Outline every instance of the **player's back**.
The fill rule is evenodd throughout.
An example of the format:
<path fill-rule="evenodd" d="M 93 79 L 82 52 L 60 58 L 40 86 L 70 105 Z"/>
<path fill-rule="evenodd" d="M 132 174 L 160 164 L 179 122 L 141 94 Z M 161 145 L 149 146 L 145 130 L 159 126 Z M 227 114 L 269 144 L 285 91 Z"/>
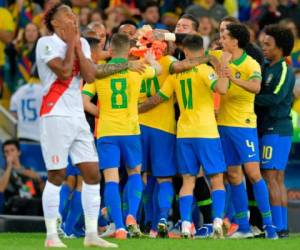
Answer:
<path fill-rule="evenodd" d="M 146 71 L 142 74 L 133 71 L 125 70 L 96 82 L 97 93 L 100 105 L 100 114 L 97 132 L 97 138 L 104 136 L 119 135 L 135 135 L 140 133 L 138 118 L 138 102 L 141 84 L 143 79 L 155 77 L 155 71 L 152 67 L 147 67 Z"/>
<path fill-rule="evenodd" d="M 217 79 L 217 77 L 212 67 L 202 64 L 188 71 L 179 74 L 173 75 L 165 82 L 168 84 L 173 84 L 180 110 L 180 116 L 178 122 L 177 137 L 182 138 L 197 137 L 214 138 L 218 137 L 218 133 L 217 128 L 214 111 L 213 93 L 213 89 Z"/>
<path fill-rule="evenodd" d="M 30 83 L 25 85 L 24 85 L 17 90 L 14 94 L 11 99 L 10 110 L 12 112 L 16 112 L 18 120 L 18 138 L 24 138 L 39 141 L 39 114 L 42 100 L 43 90 L 41 85 L 37 83 Z"/>

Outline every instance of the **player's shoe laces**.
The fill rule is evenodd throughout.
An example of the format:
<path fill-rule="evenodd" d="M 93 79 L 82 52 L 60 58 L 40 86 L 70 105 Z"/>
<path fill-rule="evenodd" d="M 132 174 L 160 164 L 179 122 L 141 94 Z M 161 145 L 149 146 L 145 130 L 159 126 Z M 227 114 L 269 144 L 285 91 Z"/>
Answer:
<path fill-rule="evenodd" d="M 223 233 L 223 223 L 222 219 L 218 218 L 215 218 L 213 224 L 213 230 L 212 237 L 215 239 L 222 239 L 224 238 Z"/>
<path fill-rule="evenodd" d="M 67 247 L 60 239 L 56 234 L 55 236 L 49 237 L 47 237 L 46 241 L 45 239 L 45 244 L 44 244 L 46 248 L 65 248 Z"/>
<path fill-rule="evenodd" d="M 165 218 L 161 218 L 158 223 L 157 228 L 158 236 L 164 238 L 168 236 L 168 229 L 167 220 Z"/>
<path fill-rule="evenodd" d="M 203 224 L 203 226 L 202 227 L 197 229 L 196 231 L 195 238 L 202 238 L 202 239 L 211 237 L 213 232 L 213 228 L 212 224 Z"/>
<path fill-rule="evenodd" d="M 269 239 L 273 239 L 274 240 L 278 239 L 278 236 L 276 232 L 276 228 L 272 225 L 265 225 L 264 228 L 265 234 L 265 238 Z"/>
<path fill-rule="evenodd" d="M 126 225 L 129 232 L 130 237 L 138 238 L 142 236 L 142 234 L 137 223 L 135 219 L 132 215 L 128 215 L 126 219 Z"/>
<path fill-rule="evenodd" d="M 115 230 L 115 225 L 114 223 L 110 223 L 106 229 L 106 231 L 101 234 L 100 235 L 101 238 L 112 237 L 116 236 L 115 235 L 116 229 Z"/>
<path fill-rule="evenodd" d="M 193 224 L 191 222 L 187 221 L 183 221 L 181 227 L 181 236 L 184 238 L 192 238 L 194 236 L 195 232 L 195 228 Z"/>
<path fill-rule="evenodd" d="M 117 244 L 111 243 L 105 240 L 98 237 L 97 233 L 93 233 L 85 236 L 84 241 L 84 246 L 87 247 L 95 247 L 112 248 L 117 248 L 118 246 Z"/>
<path fill-rule="evenodd" d="M 239 225 L 234 223 L 231 223 L 229 228 L 227 230 L 227 237 L 231 237 L 234 233 L 238 231 L 239 227 Z"/>
<path fill-rule="evenodd" d="M 120 240 L 124 240 L 128 238 L 127 237 L 128 232 L 123 228 L 119 228 L 121 229 L 116 230 L 115 234 L 115 238 Z"/>

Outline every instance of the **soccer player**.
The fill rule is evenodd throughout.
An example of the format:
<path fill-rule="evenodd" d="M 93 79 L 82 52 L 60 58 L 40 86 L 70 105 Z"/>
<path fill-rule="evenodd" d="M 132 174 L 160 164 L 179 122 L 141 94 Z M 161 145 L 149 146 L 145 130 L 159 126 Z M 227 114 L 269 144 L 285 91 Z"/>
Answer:
<path fill-rule="evenodd" d="M 154 195 L 146 193 L 149 197 L 153 197 L 158 200 L 158 214 L 154 215 L 160 222 L 153 220 L 152 228 L 156 230 L 157 229 L 159 234 L 163 237 L 167 236 L 167 222 L 169 211 L 172 205 L 174 193 L 172 181 L 172 177 L 176 174 L 175 151 L 176 131 L 176 126 L 174 106 L 174 100 L 173 95 L 169 100 L 148 112 L 139 115 L 139 122 L 141 126 L 141 136 L 143 152 L 143 165 L 142 163 L 143 172 L 146 172 L 156 178 L 158 183 L 157 191 Z M 140 102 L 145 101 L 145 98 L 155 95 L 157 93 L 168 76 L 170 67 L 176 59 L 168 54 L 166 50 L 164 55 L 158 61 L 162 69 L 162 73 L 157 77 L 149 79 L 143 81 L 141 88 Z M 145 185 L 151 185 L 151 179 L 147 184 Z M 149 212 L 145 206 L 145 213 Z M 148 214 L 145 215 L 147 218 Z"/>
<path fill-rule="evenodd" d="M 10 112 L 16 117 L 18 121 L 17 126 L 18 132 L 18 136 L 19 140 L 38 142 L 40 141 L 39 128 L 39 113 L 41 105 L 43 92 L 42 87 L 39 80 L 36 67 L 34 67 L 35 69 L 30 78 L 28 83 L 19 88 L 13 95 L 11 99 L 10 106 Z"/>
<path fill-rule="evenodd" d="M 278 25 L 270 25 L 265 28 L 265 36 L 263 42 L 263 52 L 267 62 L 264 66 L 261 92 L 256 97 L 255 101 L 258 118 L 258 130 L 260 138 L 261 164 L 263 175 L 268 185 L 270 194 L 270 199 L 273 221 L 279 236 L 288 237 L 287 212 L 287 194 L 284 182 L 284 173 L 291 147 L 293 131 L 292 121 L 290 116 L 293 97 L 293 90 L 295 82 L 295 77 L 292 68 L 288 66 L 284 59 L 289 56 L 293 48 L 294 39 L 290 30 Z"/>
<path fill-rule="evenodd" d="M 225 194 L 223 182 L 223 173 L 226 168 L 224 161 L 222 149 L 214 113 L 213 95 L 213 91 L 217 91 L 222 94 L 226 93 L 228 86 L 228 78 L 222 78 L 218 79 L 214 70 L 208 65 L 202 64 L 188 71 L 169 76 L 163 86 L 156 95 L 148 99 L 145 103 L 140 106 L 140 112 L 144 112 L 152 108 L 156 105 L 172 97 L 175 91 L 180 110 L 180 115 L 177 126 L 177 143 L 176 148 L 177 162 L 179 167 L 178 172 L 183 176 L 183 184 L 180 191 L 180 211 L 182 222 L 182 236 L 189 237 L 193 235 L 191 220 L 193 197 L 193 192 L 195 185 L 196 177 L 200 170 L 200 165 L 202 165 L 206 174 L 211 176 L 212 189 L 213 211 L 214 220 L 213 227 L 215 237 L 222 237 L 222 218 L 224 210 L 225 200 Z M 204 55 L 203 42 L 201 36 L 189 35 L 183 41 L 184 52 L 187 58 L 199 57 Z M 224 67 L 226 64 L 226 59 L 224 53 Z"/>
<path fill-rule="evenodd" d="M 139 123 L 138 122 L 138 112 L 137 108 L 140 88 L 143 79 L 152 78 L 155 76 L 155 69 L 149 66 L 143 74 L 125 70 L 96 82 L 96 87 L 98 98 L 100 105 L 100 110 L 97 132 L 97 146 L 100 159 L 100 167 L 104 174 L 105 180 L 105 193 L 104 191 L 105 204 L 116 227 L 116 238 L 122 239 L 126 239 L 127 235 L 122 216 L 121 203 L 119 189 L 119 176 L 118 169 L 120 165 L 120 159 L 124 160 L 128 175 L 127 187 L 128 193 L 128 204 L 129 208 L 128 215 L 126 219 L 126 225 L 129 231 L 132 236 L 141 236 L 136 220 L 137 213 L 139 206 L 142 192 L 141 165 L 142 158 Z M 115 34 L 111 40 L 111 46 L 110 50 L 112 57 L 108 64 L 124 62 L 128 60 L 130 41 L 127 35 L 119 34 Z M 161 66 L 149 54 L 146 58 L 158 71 Z"/>
<path fill-rule="evenodd" d="M 36 50 L 38 72 L 44 88 L 44 95 L 41 110 L 41 143 L 43 155 L 48 172 L 48 179 L 43 194 L 43 207 L 47 233 L 45 247 L 66 247 L 59 238 L 57 232 L 57 224 L 59 201 L 59 194 L 61 186 L 65 177 L 68 155 L 71 157 L 73 164 L 79 167 L 84 181 L 82 189 L 82 202 L 85 219 L 85 233 L 84 246 L 115 247 L 118 246 L 99 238 L 97 232 L 97 226 L 100 202 L 100 187 L 99 183 L 100 177 L 98 166 L 98 158 L 92 135 L 84 116 L 80 86 L 81 77 L 88 82 L 93 81 L 95 74 L 95 68 L 90 59 L 90 50 L 86 40 L 80 38 L 76 16 L 68 6 L 62 4 L 58 4 L 48 11 L 45 17 L 46 27 L 54 34 L 39 39 Z"/>
<path fill-rule="evenodd" d="M 260 65 L 243 50 L 249 41 L 249 33 L 246 27 L 240 24 L 228 24 L 225 31 L 221 33 L 220 40 L 223 50 L 232 54 L 232 60 L 225 71 L 230 80 L 230 87 L 226 95 L 222 96 L 221 103 L 217 119 L 226 163 L 228 167 L 228 179 L 231 186 L 232 200 L 239 226 L 239 230 L 230 237 L 235 238 L 245 238 L 253 236 L 250 227 L 248 219 L 248 202 L 246 190 L 243 181 L 243 173 L 240 165 L 243 164 L 245 173 L 253 184 L 253 189 L 255 198 L 263 218 L 264 229 L 266 234 L 266 238 L 276 239 L 277 235 L 272 224 L 272 219 L 270 207 L 268 190 L 265 182 L 260 173 L 259 160 L 259 154 L 256 124 L 256 116 L 254 112 L 254 102 L 255 94 L 260 91 L 261 75 Z M 221 51 L 214 51 L 220 56 Z"/>

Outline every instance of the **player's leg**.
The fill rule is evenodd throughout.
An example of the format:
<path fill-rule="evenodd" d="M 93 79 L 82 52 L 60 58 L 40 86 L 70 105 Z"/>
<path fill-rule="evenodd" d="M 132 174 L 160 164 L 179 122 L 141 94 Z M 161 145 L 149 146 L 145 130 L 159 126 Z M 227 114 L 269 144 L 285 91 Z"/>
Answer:
<path fill-rule="evenodd" d="M 251 237 L 250 227 L 248 219 L 248 200 L 245 186 L 243 182 L 243 173 L 242 169 L 240 165 L 241 161 L 238 150 L 240 150 L 236 145 L 236 141 L 239 137 L 237 139 L 235 133 L 236 129 L 234 128 L 224 126 L 220 126 L 219 129 L 220 137 L 224 154 L 225 161 L 227 166 L 227 176 L 231 191 L 232 202 L 235 212 L 235 217 L 236 221 L 239 226 L 239 231 L 235 232 L 231 235 L 227 235 L 234 238 L 244 238 Z"/>
<path fill-rule="evenodd" d="M 65 179 L 67 162 L 69 149 L 74 138 L 72 134 L 73 129 L 68 129 L 71 125 L 72 122 L 67 119 L 55 117 L 43 117 L 40 122 L 41 130 L 41 145 L 43 156 L 48 172 L 48 178 L 43 192 L 42 201 L 47 234 L 45 244 L 46 247 L 67 247 L 59 240 L 57 229 L 57 221 L 59 217 L 59 206 L 61 186 Z"/>
<path fill-rule="evenodd" d="M 122 159 L 124 159 L 126 166 L 128 177 L 127 184 L 126 184 L 128 191 L 128 215 L 126 219 L 126 225 L 129 231 L 132 236 L 137 237 L 141 236 L 141 232 L 137 223 L 137 214 L 140 204 L 142 196 L 143 189 L 143 185 L 141 173 L 142 154 L 142 150 L 141 139 L 139 135 L 133 135 L 129 136 L 124 136 L 120 137 L 120 150 Z"/>
<path fill-rule="evenodd" d="M 84 213 L 85 225 L 85 233 L 84 246 L 111 247 L 117 247 L 117 245 L 108 242 L 98 237 L 98 219 L 100 208 L 100 173 L 98 163 L 98 156 L 94 142 L 94 138 L 90 132 L 90 128 L 85 119 L 77 118 L 76 120 L 74 119 L 73 123 L 78 124 L 79 128 L 77 131 L 76 138 L 71 147 L 70 152 L 70 156 L 74 165 L 77 165 L 80 170 L 83 179 L 82 192 L 81 199 L 82 197 L 82 205 Z"/>
<path fill-rule="evenodd" d="M 288 205 L 287 190 L 285 186 L 284 179 L 285 181 L 285 173 L 283 169 L 282 171 L 278 171 L 277 178 L 277 182 L 279 186 L 281 195 L 281 207 L 282 225 L 282 231 L 278 234 L 280 234 L 279 236 L 283 238 L 289 236 L 288 227 Z"/>
<path fill-rule="evenodd" d="M 149 128 L 150 132 L 150 148 L 151 168 L 153 176 L 157 177 L 158 185 L 158 197 L 157 197 L 159 209 L 159 221 L 157 226 L 158 232 L 161 237 L 165 237 L 168 235 L 167 224 L 168 217 L 172 204 L 174 196 L 174 191 L 173 187 L 172 178 L 176 173 L 175 154 L 175 147 L 176 139 L 175 135 L 153 128 Z"/>
<path fill-rule="evenodd" d="M 154 188 L 156 181 L 155 177 L 147 173 L 144 173 L 143 176 L 143 180 L 144 186 L 142 202 L 144 211 L 144 229 L 145 233 L 149 233 L 151 228 L 154 214 L 153 213 L 153 200 Z"/>
<path fill-rule="evenodd" d="M 197 154 L 195 153 L 193 145 L 196 139 L 194 138 L 189 139 L 183 138 L 177 138 L 176 147 L 176 151 L 178 166 L 178 170 L 179 174 L 181 174 L 183 179 L 183 183 L 179 193 L 179 207 L 182 224 L 181 232 L 183 237 L 192 237 L 195 233 L 193 228 L 191 219 L 192 213 L 192 206 L 194 199 L 193 195 L 196 179 L 197 174 L 199 173 L 200 167 L 200 162 L 197 158 Z"/>

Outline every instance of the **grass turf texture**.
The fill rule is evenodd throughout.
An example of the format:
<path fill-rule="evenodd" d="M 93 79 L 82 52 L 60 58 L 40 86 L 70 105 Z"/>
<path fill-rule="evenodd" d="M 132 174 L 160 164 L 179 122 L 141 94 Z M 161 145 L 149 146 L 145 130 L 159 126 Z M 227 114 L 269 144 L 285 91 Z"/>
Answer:
<path fill-rule="evenodd" d="M 264 250 L 300 250 L 300 234 L 297 235 L 292 235 L 287 239 L 282 239 L 274 241 L 270 240 L 260 239 L 238 240 L 216 240 L 208 239 L 204 240 L 198 239 L 192 240 L 180 239 L 182 240 L 174 239 L 131 239 L 123 241 L 109 240 L 112 242 L 119 243 L 119 250 L 190 250 L 205 249 L 210 250 L 210 249 L 233 250 Z M 0 250 L 27 250 L 44 249 L 43 245 L 45 235 L 40 233 L 0 233 Z M 68 249 L 83 249 L 83 239 L 65 239 L 62 241 L 68 245 Z M 93 250 L 98 248 L 89 248 Z"/>

